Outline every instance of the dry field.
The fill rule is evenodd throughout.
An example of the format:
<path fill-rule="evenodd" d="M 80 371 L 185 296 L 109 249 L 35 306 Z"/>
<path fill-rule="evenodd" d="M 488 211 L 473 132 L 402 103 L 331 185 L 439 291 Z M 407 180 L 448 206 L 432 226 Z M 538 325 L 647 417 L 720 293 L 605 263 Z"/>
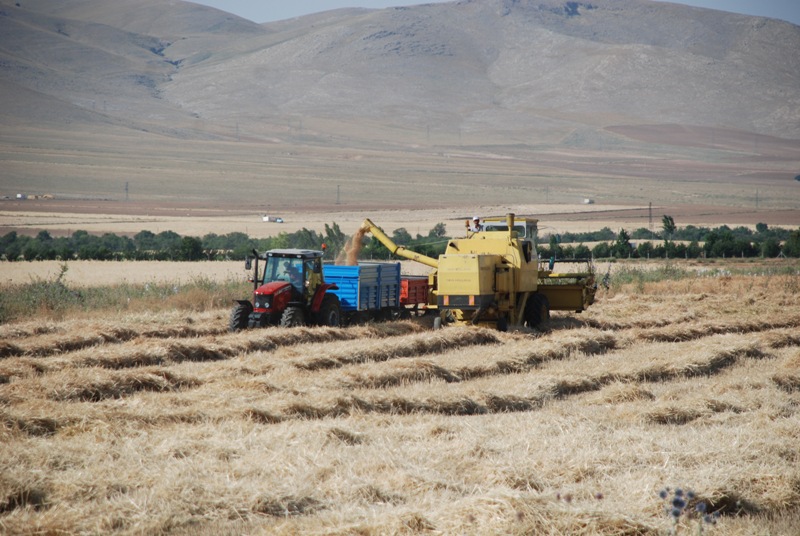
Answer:
<path fill-rule="evenodd" d="M 161 283 L 185 284 L 196 280 L 205 279 L 218 282 L 229 280 L 245 281 L 247 277 L 243 261 L 185 262 L 155 261 L 140 261 L 132 262 L 75 260 L 68 261 L 0 262 L 0 287 L 15 284 L 25 284 L 40 280 L 53 281 L 60 275 L 63 266 L 68 267 L 61 280 L 70 287 L 81 287 L 103 285 Z"/>
<path fill-rule="evenodd" d="M 209 233 L 222 234 L 241 232 L 255 238 L 275 236 L 281 232 L 292 233 L 304 228 L 323 233 L 325 225 L 338 224 L 343 232 L 350 235 L 356 232 L 365 218 L 369 218 L 389 232 L 402 227 L 413 235 L 426 235 L 437 223 L 444 223 L 449 236 L 462 236 L 466 220 L 475 216 L 502 216 L 509 212 L 539 218 L 541 235 L 595 231 L 608 227 L 615 231 L 624 228 L 630 231 L 642 227 L 660 230 L 662 214 L 672 215 L 681 226 L 692 225 L 715 227 L 725 224 L 734 227 L 742 225 L 754 228 L 759 221 L 774 227 L 800 228 L 800 206 L 790 209 L 677 204 L 673 205 L 654 204 L 651 211 L 647 205 L 631 205 L 515 203 L 502 205 L 473 204 L 444 206 L 425 208 L 421 197 L 416 208 L 359 207 L 346 205 L 324 209 L 309 208 L 275 211 L 268 208 L 221 206 L 212 209 L 205 205 L 187 205 L 156 203 L 124 203 L 109 201 L 0 200 L 0 236 L 12 231 L 31 236 L 45 229 L 53 236 L 66 236 L 80 229 L 95 234 L 111 233 L 132 236 L 143 230 L 154 232 L 173 231 L 185 236 L 203 236 Z M 285 219 L 285 224 L 265 223 L 260 218 L 265 214 L 279 215 Z"/>
<path fill-rule="evenodd" d="M 688 279 L 604 290 L 595 306 L 582 315 L 556 316 L 540 331 L 499 332 L 451 327 L 434 333 L 420 320 L 336 329 L 321 328 L 271 329 L 234 334 L 225 333 L 227 310 L 198 313 L 139 313 L 113 318 L 87 318 L 0 325 L 0 533 L 237 534 L 497 534 L 649 535 L 698 533 L 699 518 L 681 515 L 675 528 L 658 494 L 663 488 L 693 490 L 687 512 L 701 502 L 720 515 L 703 533 L 726 535 L 797 535 L 800 513 L 800 275 Z"/>

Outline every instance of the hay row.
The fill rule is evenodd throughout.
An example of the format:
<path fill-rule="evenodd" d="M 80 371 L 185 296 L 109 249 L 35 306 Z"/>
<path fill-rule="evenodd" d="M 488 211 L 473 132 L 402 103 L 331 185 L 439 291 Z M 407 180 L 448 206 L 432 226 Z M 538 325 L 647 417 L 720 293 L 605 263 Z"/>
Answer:
<path fill-rule="evenodd" d="M 54 434 L 66 424 L 54 418 L 46 417 L 21 417 L 0 411 L 0 426 L 3 430 L 10 431 L 18 431 L 30 436 L 41 437 L 50 436 Z"/>
<path fill-rule="evenodd" d="M 341 341 L 368 340 L 403 336 L 421 331 L 420 327 L 409 321 L 348 329 L 340 329 L 323 327 L 286 329 L 280 328 L 251 331 L 207 339 L 180 339 L 154 343 L 137 337 L 126 343 L 120 339 L 118 346 L 111 347 L 106 346 L 83 348 L 75 354 L 64 356 L 55 362 L 50 360 L 35 362 L 27 355 L 29 351 L 22 351 L 23 357 L 5 359 L 0 368 L 0 384 L 7 383 L 12 379 L 51 373 L 69 368 L 90 367 L 121 369 L 149 366 L 165 366 L 187 362 L 203 362 L 230 359 L 244 353 L 274 351 L 281 347 Z M 85 338 L 87 344 L 91 341 Z"/>
<path fill-rule="evenodd" d="M 42 488 L 18 482 L 3 477 L 0 481 L 0 516 L 19 510 L 30 508 L 37 511 L 47 507 L 47 493 Z M 0 520 L 0 530 L 4 525 Z"/>
<path fill-rule="evenodd" d="M 797 353 L 785 363 L 781 370 L 776 371 L 772 376 L 771 379 L 779 388 L 788 393 L 792 394 L 800 392 L 800 353 Z M 770 340 L 770 342 L 780 342 L 780 338 L 776 340 Z M 800 339 L 800 334 L 794 336 Z"/>
<path fill-rule="evenodd" d="M 308 344 L 381 339 L 400 337 L 422 332 L 423 328 L 412 322 L 389 322 L 346 328 L 312 327 L 301 327 L 289 329 L 283 328 L 272 328 L 248 331 L 241 334 L 231 335 L 222 339 L 226 340 L 231 339 L 235 341 L 242 339 L 249 342 L 240 346 L 243 352 L 275 350 L 275 348 Z"/>
<path fill-rule="evenodd" d="M 47 398 L 56 401 L 68 401 L 97 402 L 109 399 L 117 399 L 144 391 L 169 392 L 199 386 L 199 381 L 191 378 L 183 377 L 162 369 L 145 369 L 137 371 L 120 373 L 115 371 L 99 374 L 95 374 L 90 377 L 83 375 L 71 378 L 66 378 L 63 384 L 50 389 L 46 394 Z"/>
<path fill-rule="evenodd" d="M 673 325 L 683 325 L 687 322 L 695 320 L 693 315 L 680 316 L 671 316 L 653 319 L 644 318 L 632 320 L 628 322 L 622 322 L 604 318 L 588 316 L 586 317 L 567 317 L 584 326 L 605 331 L 624 331 L 634 329 L 650 329 L 667 327 Z"/>
<path fill-rule="evenodd" d="M 356 348 L 350 348 L 341 350 L 337 353 L 332 352 L 322 356 L 309 358 L 295 361 L 294 366 L 300 369 L 310 371 L 339 368 L 348 365 L 380 362 L 396 359 L 443 352 L 452 349 L 480 345 L 500 344 L 502 342 L 494 332 L 484 329 L 453 328 L 436 332 L 426 332 L 407 336 L 400 339 L 391 344 L 384 340 L 363 342 Z"/>
<path fill-rule="evenodd" d="M 138 331 L 133 329 L 116 327 L 90 334 L 78 334 L 66 338 L 62 333 L 47 338 L 51 339 L 58 338 L 44 342 L 34 341 L 27 345 L 12 344 L 7 341 L 0 342 L 0 358 L 18 356 L 45 357 L 81 350 L 86 348 L 107 345 L 121 344 L 139 338 L 167 339 L 172 338 L 193 338 L 225 334 L 226 329 L 198 329 L 186 326 L 179 326 L 153 330 Z"/>
<path fill-rule="evenodd" d="M 23 328 L 18 325 L 8 325 L 0 326 L 0 339 L 22 339 L 62 331 L 61 327 L 47 324 L 49 325 L 36 325 L 31 329 L 27 329 Z"/>
<path fill-rule="evenodd" d="M 527 349 L 510 358 L 504 357 L 495 361 L 488 360 L 478 364 L 449 368 L 436 363 L 415 361 L 411 363 L 404 363 L 396 369 L 379 374 L 368 374 L 356 375 L 351 373 L 346 386 L 353 388 L 363 388 L 384 389 L 390 387 L 439 379 L 449 383 L 455 383 L 501 375 L 526 373 L 548 361 L 564 359 L 579 353 L 587 356 L 603 354 L 618 347 L 617 337 L 609 333 L 590 332 L 584 335 L 557 342 L 551 341 L 544 343 L 534 342 L 535 350 Z M 508 345 L 504 345 L 494 353 L 503 357 L 509 352 Z"/>
<path fill-rule="evenodd" d="M 643 331 L 636 335 L 638 339 L 649 342 L 684 342 L 695 340 L 714 335 L 729 334 L 744 334 L 800 327 L 800 317 L 778 321 L 742 321 L 727 323 L 707 323 L 689 326 L 683 325 L 674 326 L 667 329 L 652 329 Z M 787 341 L 787 344 L 796 344 L 797 338 L 794 343 Z"/>
<path fill-rule="evenodd" d="M 545 378 L 536 385 L 522 377 L 518 380 L 527 384 L 532 393 L 523 395 L 517 385 L 511 384 L 505 386 L 510 392 L 501 394 L 495 386 L 477 395 L 459 394 L 459 390 L 450 390 L 441 396 L 420 398 L 396 393 L 390 396 L 337 396 L 327 403 L 313 403 L 305 401 L 286 404 L 282 412 L 271 411 L 260 408 L 251 408 L 245 412 L 245 417 L 256 422 L 271 424 L 282 422 L 288 419 L 308 419 L 313 420 L 342 417 L 368 413 L 397 415 L 416 414 L 427 414 L 451 416 L 533 411 L 539 409 L 549 400 L 561 399 L 599 390 L 609 385 L 620 383 L 662 382 L 716 374 L 745 358 L 760 358 L 764 356 L 763 352 L 751 343 L 736 348 L 719 350 L 701 359 L 695 359 L 679 365 L 665 363 L 659 366 L 645 365 L 626 372 L 613 372 L 599 371 L 594 374 L 580 374 L 569 377 Z M 457 373 L 428 366 L 426 370 L 434 377 L 458 381 L 461 377 Z M 379 387 L 387 380 L 383 378 L 373 383 Z M 476 389 L 465 382 L 470 390 Z"/>
<path fill-rule="evenodd" d="M 237 337 L 228 333 L 226 326 L 208 327 L 200 328 L 188 325 L 162 326 L 156 329 L 150 328 L 133 328 L 114 326 L 108 326 L 88 333 L 75 327 L 82 332 L 69 336 L 64 334 L 74 330 L 69 327 L 48 329 L 30 336 L 45 335 L 45 340 L 33 340 L 25 344 L 13 343 L 7 340 L 0 341 L 0 358 L 20 356 L 45 357 L 79 350 L 96 346 L 125 343 L 138 338 L 149 339 L 180 339 L 210 337 Z M 410 322 L 402 322 L 384 326 L 378 325 L 352 329 L 308 328 L 286 329 L 280 328 L 264 329 L 245 332 L 251 339 L 270 341 L 278 346 L 339 340 L 351 340 L 364 337 L 385 337 L 403 335 L 416 331 L 421 331 L 421 327 Z"/>

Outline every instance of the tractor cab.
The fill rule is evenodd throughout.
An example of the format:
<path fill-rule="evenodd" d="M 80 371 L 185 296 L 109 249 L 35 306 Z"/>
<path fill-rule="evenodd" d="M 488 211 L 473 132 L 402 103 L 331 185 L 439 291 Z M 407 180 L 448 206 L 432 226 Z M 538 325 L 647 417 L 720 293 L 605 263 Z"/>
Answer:
<path fill-rule="evenodd" d="M 317 324 L 328 325 L 339 325 L 340 305 L 336 296 L 327 291 L 337 289 L 336 285 L 324 283 L 322 258 L 324 251 L 297 249 L 275 249 L 260 255 L 254 251 L 254 256 L 246 258 L 245 269 L 252 272 L 250 279 L 254 286 L 254 301 L 238 300 L 230 319 L 230 331 L 237 331 L 241 329 L 277 325 L 287 326 Z M 264 263 L 262 268 L 259 261 Z"/>
<path fill-rule="evenodd" d="M 293 296 L 300 301 L 304 296 L 313 295 L 322 280 L 322 252 L 309 250 L 273 250 L 266 253 L 266 261 L 263 271 L 260 276 L 261 285 L 277 282 L 287 282 L 291 285 Z"/>

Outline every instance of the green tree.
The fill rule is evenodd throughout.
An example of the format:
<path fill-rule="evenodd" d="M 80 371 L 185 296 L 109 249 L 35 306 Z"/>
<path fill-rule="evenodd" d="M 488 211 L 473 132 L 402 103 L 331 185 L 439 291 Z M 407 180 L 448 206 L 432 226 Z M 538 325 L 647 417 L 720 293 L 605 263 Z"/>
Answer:
<path fill-rule="evenodd" d="M 323 241 L 322 237 L 315 232 L 304 227 L 298 231 L 289 235 L 289 239 L 290 247 L 295 248 L 302 249 L 319 250 Z"/>
<path fill-rule="evenodd" d="M 549 249 L 551 257 L 562 258 L 564 257 L 564 253 L 562 248 L 560 245 L 560 241 L 557 235 L 554 234 L 549 236 Z"/>
<path fill-rule="evenodd" d="M 201 240 L 194 237 L 187 236 L 182 238 L 180 249 L 180 260 L 185 261 L 196 261 L 204 258 L 204 252 Z"/>
<path fill-rule="evenodd" d="M 608 258 L 612 256 L 611 252 L 611 248 L 608 243 L 602 242 L 594 246 L 592 250 L 592 255 L 593 253 L 594 258 Z"/>
<path fill-rule="evenodd" d="M 324 239 L 328 254 L 331 258 L 336 258 L 346 245 L 348 238 L 341 230 L 338 225 L 339 224 L 334 223 L 330 226 L 325 223 L 325 234 Z"/>
<path fill-rule="evenodd" d="M 637 255 L 641 258 L 650 258 L 655 257 L 653 244 L 649 241 L 645 241 L 639 243 L 637 247 Z"/>
<path fill-rule="evenodd" d="M 37 234 L 36 239 L 37 241 L 42 242 L 52 242 L 53 239 L 49 232 L 45 230 L 42 230 Z"/>
<path fill-rule="evenodd" d="M 623 227 L 619 232 L 612 248 L 612 255 L 618 258 L 629 257 L 633 249 L 630 241 L 630 236 Z"/>
<path fill-rule="evenodd" d="M 575 247 L 574 253 L 574 257 L 580 259 L 587 259 L 591 258 L 591 250 L 585 245 L 582 243 Z"/>
<path fill-rule="evenodd" d="M 153 232 L 147 230 L 143 230 L 138 233 L 133 237 L 134 243 L 136 247 L 139 251 L 153 251 L 157 249 L 157 245 L 156 236 Z"/>
<path fill-rule="evenodd" d="M 800 229 L 799 229 L 792 232 L 784 244 L 782 250 L 783 254 L 790 257 L 800 257 Z"/>
<path fill-rule="evenodd" d="M 662 227 L 664 235 L 665 240 L 669 239 L 673 237 L 676 231 L 676 226 L 673 217 L 668 215 L 663 215 L 662 220 Z"/>
<path fill-rule="evenodd" d="M 770 237 L 765 240 L 761 245 L 761 256 L 765 258 L 772 258 L 776 257 L 780 254 L 781 250 L 780 242 L 774 237 Z"/>
<path fill-rule="evenodd" d="M 687 248 L 687 256 L 690 258 L 699 258 L 702 254 L 702 249 L 699 245 L 698 241 L 692 240 Z"/>
<path fill-rule="evenodd" d="M 432 238 L 442 238 L 446 237 L 446 225 L 440 222 L 435 225 L 429 232 L 428 236 Z"/>
<path fill-rule="evenodd" d="M 402 228 L 395 229 L 392 235 L 392 239 L 396 244 L 401 245 L 406 245 L 412 242 L 413 238 L 409 232 L 404 227 L 400 227 Z"/>

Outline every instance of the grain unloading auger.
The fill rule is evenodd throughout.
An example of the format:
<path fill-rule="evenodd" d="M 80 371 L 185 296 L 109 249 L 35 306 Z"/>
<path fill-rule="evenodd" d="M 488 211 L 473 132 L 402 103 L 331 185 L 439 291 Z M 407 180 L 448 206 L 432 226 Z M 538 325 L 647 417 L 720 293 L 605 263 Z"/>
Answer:
<path fill-rule="evenodd" d="M 445 253 L 436 259 L 417 253 L 395 243 L 369 219 L 364 220 L 361 231 L 370 233 L 395 255 L 425 264 L 435 269 L 429 274 L 429 293 L 428 308 L 439 309 L 436 325 L 446 322 L 458 324 L 487 325 L 503 331 L 510 326 L 535 326 L 548 319 L 551 310 L 563 310 L 581 312 L 593 303 L 596 289 L 594 273 L 589 265 L 587 272 L 561 273 L 553 272 L 552 268 L 541 269 L 534 242 L 537 219 L 515 219 L 515 214 L 509 214 L 503 219 L 486 219 L 481 230 L 467 233 L 466 237 L 449 240 Z"/>

